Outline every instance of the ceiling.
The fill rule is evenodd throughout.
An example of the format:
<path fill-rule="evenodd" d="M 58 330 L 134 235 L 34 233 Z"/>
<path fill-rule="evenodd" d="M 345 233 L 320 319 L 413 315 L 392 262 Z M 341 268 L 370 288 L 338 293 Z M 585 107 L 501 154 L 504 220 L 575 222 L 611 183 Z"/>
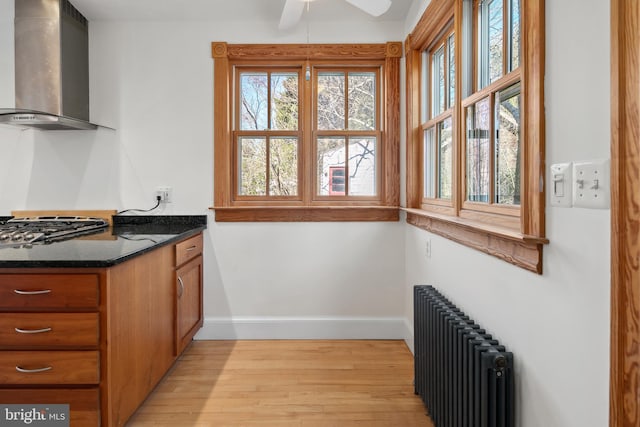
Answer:
<path fill-rule="evenodd" d="M 71 0 L 74 5 L 90 21 L 212 21 L 221 20 L 230 21 L 241 20 L 278 22 L 285 0 L 107 0 Z M 386 13 L 376 18 L 370 16 L 343 0 L 314 0 L 309 4 L 309 17 L 303 16 L 303 20 L 316 21 L 404 21 L 413 0 L 392 0 L 392 5 Z"/>

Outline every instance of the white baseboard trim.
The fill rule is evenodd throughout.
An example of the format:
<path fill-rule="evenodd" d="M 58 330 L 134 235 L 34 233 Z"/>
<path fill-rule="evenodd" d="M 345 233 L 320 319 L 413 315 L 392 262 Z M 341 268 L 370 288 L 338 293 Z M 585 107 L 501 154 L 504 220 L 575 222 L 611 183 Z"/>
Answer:
<path fill-rule="evenodd" d="M 413 355 L 414 353 L 415 355 L 414 346 L 414 334 L 413 325 L 409 319 L 405 318 L 403 322 L 404 330 L 403 329 L 404 334 L 403 338 L 407 346 Z"/>
<path fill-rule="evenodd" d="M 401 339 L 407 341 L 408 337 L 405 318 L 401 317 L 304 317 L 297 318 L 289 317 L 241 317 L 225 318 L 207 317 L 204 321 L 204 325 L 194 338 L 198 340 L 227 340 L 250 339 Z"/>

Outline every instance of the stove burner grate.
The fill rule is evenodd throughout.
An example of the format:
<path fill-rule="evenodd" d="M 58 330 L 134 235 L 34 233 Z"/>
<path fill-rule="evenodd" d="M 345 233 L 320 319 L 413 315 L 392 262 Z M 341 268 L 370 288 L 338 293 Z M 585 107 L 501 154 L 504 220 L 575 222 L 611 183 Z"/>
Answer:
<path fill-rule="evenodd" d="M 26 245 L 30 245 L 34 243 L 47 243 L 59 240 L 70 238 L 100 230 L 109 226 L 108 222 L 101 218 L 77 216 L 40 216 L 36 217 L 16 218 L 8 220 L 5 224 L 0 224 L 0 247 L 9 246 Z"/>

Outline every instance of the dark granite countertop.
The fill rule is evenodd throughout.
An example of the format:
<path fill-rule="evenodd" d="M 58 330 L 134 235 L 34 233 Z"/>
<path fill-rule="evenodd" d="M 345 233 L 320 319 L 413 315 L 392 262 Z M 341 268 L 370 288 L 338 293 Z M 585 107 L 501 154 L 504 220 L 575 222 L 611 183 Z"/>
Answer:
<path fill-rule="evenodd" d="M 29 247 L 8 247 L 0 248 L 0 268 L 100 268 L 113 266 L 162 246 L 174 243 L 197 234 L 207 228 L 207 215 L 186 216 L 138 216 L 118 215 L 113 217 L 113 226 L 100 232 L 51 243 L 37 243 Z M 0 217 L 0 221 L 8 219 L 11 217 Z"/>

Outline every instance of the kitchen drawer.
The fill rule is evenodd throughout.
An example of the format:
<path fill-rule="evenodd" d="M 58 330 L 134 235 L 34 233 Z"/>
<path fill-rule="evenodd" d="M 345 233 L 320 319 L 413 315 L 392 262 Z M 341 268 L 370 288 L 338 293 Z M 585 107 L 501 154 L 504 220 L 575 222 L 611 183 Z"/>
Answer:
<path fill-rule="evenodd" d="M 0 384 L 26 385 L 30 384 L 34 385 L 55 384 L 99 384 L 99 357 L 97 351 L 0 351 Z"/>
<path fill-rule="evenodd" d="M 72 309 L 82 309 L 97 308 L 99 300 L 98 276 L 93 274 L 0 274 L 0 309 L 61 309 L 65 308 Z"/>
<path fill-rule="evenodd" d="M 0 313 L 0 348 L 35 348 L 40 347 L 57 348 L 98 347 L 99 328 L 98 313 Z"/>
<path fill-rule="evenodd" d="M 96 427 L 100 425 L 99 396 L 99 390 L 96 388 L 82 389 L 53 389 L 49 388 L 43 389 L 12 389 L 0 388 L 0 401 L 4 404 L 68 404 L 70 412 L 70 427 Z"/>
<path fill-rule="evenodd" d="M 202 253 L 203 249 L 203 239 L 201 233 L 197 235 L 186 240 L 176 244 L 176 266 L 181 265 L 190 259 Z"/>

